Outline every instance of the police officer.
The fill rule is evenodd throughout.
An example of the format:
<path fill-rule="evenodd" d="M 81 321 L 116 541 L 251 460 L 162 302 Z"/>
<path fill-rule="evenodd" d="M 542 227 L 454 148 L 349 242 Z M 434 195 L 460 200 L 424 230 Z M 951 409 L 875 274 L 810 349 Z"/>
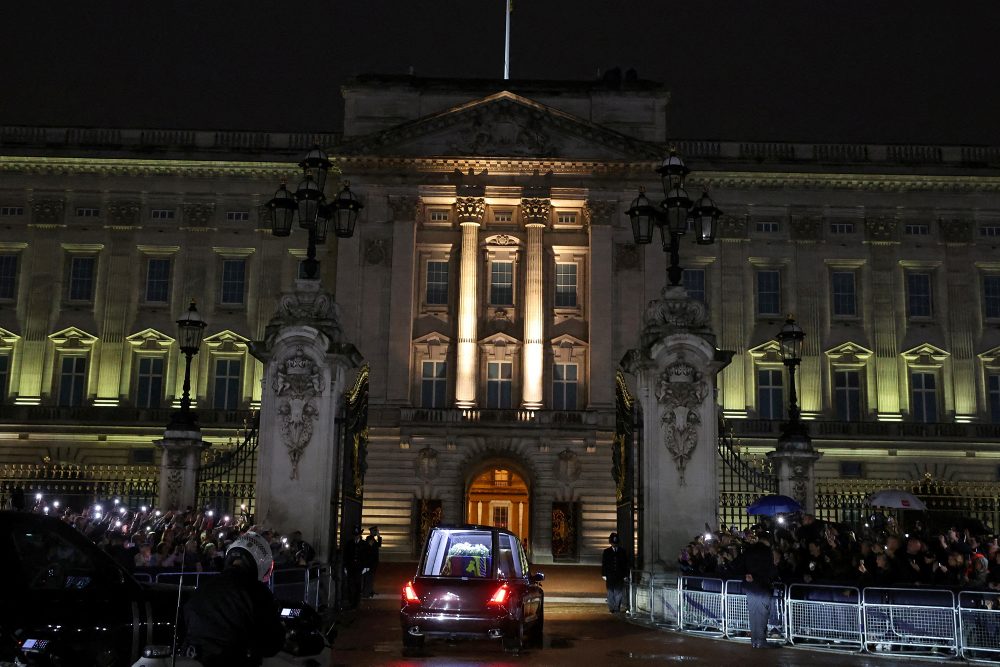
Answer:
<path fill-rule="evenodd" d="M 616 613 L 620 610 L 623 601 L 625 580 L 628 574 L 628 556 L 620 546 L 617 532 L 612 532 L 608 539 L 610 546 L 603 551 L 602 558 L 602 577 L 605 581 L 607 592 L 607 601 L 610 612 Z"/>
<path fill-rule="evenodd" d="M 275 655 L 283 646 L 284 632 L 273 596 L 265 583 L 274 567 L 269 543 L 259 535 L 249 532 L 237 539 L 227 550 L 223 572 L 218 575 L 203 578 L 198 589 L 184 606 L 185 638 L 185 654 L 200 661 L 206 667 L 256 667 L 262 664 L 262 658 Z"/>
<path fill-rule="evenodd" d="M 769 618 L 772 593 L 772 583 L 778 571 L 774 564 L 770 541 L 766 533 L 758 532 L 756 539 L 744 551 L 744 588 L 749 619 L 751 642 L 752 648 L 767 648 L 767 626 Z"/>

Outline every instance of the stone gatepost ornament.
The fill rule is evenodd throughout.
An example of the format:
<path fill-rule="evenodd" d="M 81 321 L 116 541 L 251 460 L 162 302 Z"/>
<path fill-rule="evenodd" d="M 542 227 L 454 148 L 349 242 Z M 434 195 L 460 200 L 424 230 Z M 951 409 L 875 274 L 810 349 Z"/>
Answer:
<path fill-rule="evenodd" d="M 701 422 L 699 411 L 707 393 L 707 387 L 694 367 L 682 359 L 678 359 L 666 369 L 659 379 L 656 392 L 657 399 L 663 407 L 662 426 L 664 443 L 673 460 L 678 472 L 680 485 L 685 486 L 685 469 L 698 443 L 698 428 Z"/>
<path fill-rule="evenodd" d="M 278 399 L 277 413 L 281 421 L 281 438 L 289 454 L 291 469 L 290 479 L 298 479 L 298 464 L 312 437 L 314 423 L 318 415 L 318 410 L 315 399 L 323 394 L 323 383 L 321 373 L 316 364 L 304 354 L 302 348 L 298 347 L 294 352 L 278 364 L 273 385 L 273 389 Z"/>

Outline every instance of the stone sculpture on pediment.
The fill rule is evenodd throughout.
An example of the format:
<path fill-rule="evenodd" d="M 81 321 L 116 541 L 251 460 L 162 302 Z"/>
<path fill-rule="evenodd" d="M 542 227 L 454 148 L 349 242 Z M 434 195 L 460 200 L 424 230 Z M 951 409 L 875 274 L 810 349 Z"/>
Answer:
<path fill-rule="evenodd" d="M 701 423 L 700 410 L 708 391 L 707 385 L 696 370 L 681 357 L 668 366 L 658 379 L 655 394 L 663 412 L 661 417 L 663 442 L 677 469 L 681 486 L 685 486 L 685 470 L 698 444 L 699 428 Z"/>
<path fill-rule="evenodd" d="M 323 394 L 324 385 L 321 371 L 315 363 L 305 355 L 300 346 L 295 351 L 284 359 L 278 362 L 272 388 L 278 400 L 277 414 L 280 420 L 280 430 L 282 441 L 288 452 L 291 468 L 290 479 L 298 479 L 298 465 L 312 438 L 314 423 L 317 418 L 319 410 L 315 399 Z"/>
<path fill-rule="evenodd" d="M 491 156 L 499 155 L 520 156 L 551 156 L 556 154 L 556 147 L 552 145 L 549 137 L 543 130 L 541 121 L 537 115 L 522 112 L 511 102 L 504 100 L 481 107 L 470 114 L 469 125 L 460 129 L 449 147 L 456 154 Z"/>

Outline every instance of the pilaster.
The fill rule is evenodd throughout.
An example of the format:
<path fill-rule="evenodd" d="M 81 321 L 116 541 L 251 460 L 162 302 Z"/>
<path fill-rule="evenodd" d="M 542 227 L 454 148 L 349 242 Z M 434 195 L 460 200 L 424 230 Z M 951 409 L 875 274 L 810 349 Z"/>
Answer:
<path fill-rule="evenodd" d="M 544 270 L 543 237 L 549 216 L 549 203 L 547 199 L 524 199 L 522 203 L 522 213 L 527 233 L 527 258 L 524 320 L 524 340 L 522 400 L 523 407 L 527 409 L 540 409 L 544 402 L 543 378 L 544 372 L 544 348 L 543 344 L 544 328 L 544 303 L 543 280 Z"/>
<path fill-rule="evenodd" d="M 462 230 L 459 307 L 458 322 L 458 338 L 456 386 L 456 405 L 461 408 L 476 407 L 476 398 L 478 355 L 477 326 L 478 314 L 477 296 L 478 246 L 478 234 L 485 210 L 485 200 L 481 197 L 459 197 L 456 203 L 457 218 Z"/>

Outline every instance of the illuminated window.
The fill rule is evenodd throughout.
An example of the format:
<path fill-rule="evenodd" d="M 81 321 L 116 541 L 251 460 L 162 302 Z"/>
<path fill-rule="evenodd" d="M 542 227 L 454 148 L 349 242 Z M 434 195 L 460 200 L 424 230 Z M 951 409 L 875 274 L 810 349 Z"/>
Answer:
<path fill-rule="evenodd" d="M 855 273 L 851 271 L 836 271 L 831 273 L 832 303 L 832 312 L 834 316 L 853 317 L 857 315 L 856 302 L 856 290 Z"/>
<path fill-rule="evenodd" d="M 215 360 L 213 407 L 220 410 L 234 410 L 238 408 L 241 398 L 241 386 L 242 382 L 241 373 L 241 361 L 237 359 L 221 358 Z"/>
<path fill-rule="evenodd" d="M 492 261 L 491 266 L 490 293 L 490 305 L 513 305 L 513 263 L 509 261 Z"/>
<path fill-rule="evenodd" d="M 94 218 L 99 217 L 100 213 L 100 209 L 95 207 L 77 207 L 75 210 L 76 217 L 87 218 Z"/>
<path fill-rule="evenodd" d="M 82 356 L 65 356 L 61 358 L 59 384 L 58 405 L 64 407 L 75 407 L 83 405 L 86 383 L 87 359 Z"/>
<path fill-rule="evenodd" d="M 983 276 L 983 292 L 984 314 L 987 319 L 1000 318 L 1000 274 L 992 274 Z"/>
<path fill-rule="evenodd" d="M 833 384 L 834 402 L 837 418 L 841 421 L 858 421 L 861 417 L 861 372 L 853 370 L 834 371 Z"/>
<path fill-rule="evenodd" d="M 96 258 L 92 256 L 73 256 L 70 261 L 70 272 L 68 298 L 72 301 L 92 301 L 96 266 Z"/>
<path fill-rule="evenodd" d="M 4 217 L 13 216 L 20 216 L 24 214 L 24 208 L 20 206 L 0 206 L 0 216 Z"/>
<path fill-rule="evenodd" d="M 929 225 L 918 223 L 909 223 L 904 225 L 904 234 L 909 235 L 915 235 L 922 236 L 929 235 Z"/>
<path fill-rule="evenodd" d="M 1000 374 L 988 374 L 986 384 L 990 418 L 993 423 L 1000 423 Z"/>
<path fill-rule="evenodd" d="M 448 302 L 448 279 L 449 269 L 448 262 L 444 261 L 428 261 L 426 272 L 426 303 L 429 305 L 446 305 Z"/>
<path fill-rule="evenodd" d="M 513 210 L 498 210 L 493 212 L 493 218 L 495 223 L 509 223 L 513 222 Z"/>
<path fill-rule="evenodd" d="M 852 222 L 835 222 L 830 224 L 830 232 L 835 235 L 852 234 L 855 232 L 855 224 Z"/>
<path fill-rule="evenodd" d="M 447 377 L 447 364 L 443 361 L 423 361 L 422 366 L 421 393 L 421 407 L 428 408 L 447 408 L 446 401 Z"/>
<path fill-rule="evenodd" d="M 9 300 L 16 299 L 18 255 L 14 254 L 5 254 L 0 256 L 0 299 Z"/>
<path fill-rule="evenodd" d="M 494 487 L 509 487 L 511 479 L 510 471 L 506 469 L 494 469 Z"/>
<path fill-rule="evenodd" d="M 781 370 L 763 369 L 757 369 L 757 412 L 759 417 L 763 419 L 783 419 L 784 409 L 783 386 L 783 374 Z"/>
<path fill-rule="evenodd" d="M 779 315 L 781 311 L 780 284 L 780 272 L 776 270 L 760 270 L 756 272 L 757 294 L 757 313 L 760 315 Z"/>
<path fill-rule="evenodd" d="M 936 384 L 936 374 L 932 372 L 911 372 L 911 393 L 912 405 L 911 414 L 914 421 L 926 423 L 938 422 L 938 410 Z"/>
<path fill-rule="evenodd" d="M 240 305 L 244 303 L 245 293 L 245 280 L 246 262 L 242 259 L 228 259 L 222 261 L 221 300 L 222 304 Z"/>
<path fill-rule="evenodd" d="M 232 222 L 245 222 L 249 221 L 249 211 L 243 210 L 231 210 L 226 212 L 226 220 Z"/>
<path fill-rule="evenodd" d="M 491 525 L 498 528 L 509 529 L 510 502 L 491 501 L 490 505 L 491 509 Z"/>
<path fill-rule="evenodd" d="M 706 303 L 706 278 L 704 269 L 684 269 L 682 276 L 682 283 L 689 297 L 702 303 Z"/>
<path fill-rule="evenodd" d="M 553 367 L 553 410 L 577 410 L 578 376 L 578 364 L 555 363 Z"/>
<path fill-rule="evenodd" d="M 450 219 L 450 211 L 446 209 L 433 209 L 429 211 L 429 220 L 432 222 L 448 222 Z"/>
<path fill-rule="evenodd" d="M 779 223 L 775 221 L 759 221 L 755 223 L 755 229 L 757 232 L 770 233 L 777 233 L 779 230 Z"/>
<path fill-rule="evenodd" d="M 149 409 L 159 408 L 163 393 L 164 361 L 162 357 L 139 357 L 138 362 L 136 381 L 136 406 L 140 408 Z"/>
<path fill-rule="evenodd" d="M 907 313 L 909 317 L 931 317 L 932 311 L 931 275 L 927 273 L 908 272 L 906 276 L 907 298 Z"/>
<path fill-rule="evenodd" d="M 167 303 L 169 295 L 169 284 L 171 263 L 171 259 L 161 258 L 152 258 L 147 261 L 147 274 L 145 296 L 146 303 Z"/>
<path fill-rule="evenodd" d="M 562 225 L 573 225 L 577 224 L 577 214 L 574 212 L 558 212 L 556 216 L 556 223 Z"/>
<path fill-rule="evenodd" d="M 577 265 L 574 263 L 556 263 L 556 282 L 555 307 L 566 307 L 575 308 L 577 305 Z"/>
<path fill-rule="evenodd" d="M 512 405 L 512 362 L 489 362 L 487 369 L 487 409 L 510 409 Z"/>
<path fill-rule="evenodd" d="M 174 209 L 152 209 L 150 213 L 153 220 L 171 220 L 175 219 L 176 213 Z"/>

